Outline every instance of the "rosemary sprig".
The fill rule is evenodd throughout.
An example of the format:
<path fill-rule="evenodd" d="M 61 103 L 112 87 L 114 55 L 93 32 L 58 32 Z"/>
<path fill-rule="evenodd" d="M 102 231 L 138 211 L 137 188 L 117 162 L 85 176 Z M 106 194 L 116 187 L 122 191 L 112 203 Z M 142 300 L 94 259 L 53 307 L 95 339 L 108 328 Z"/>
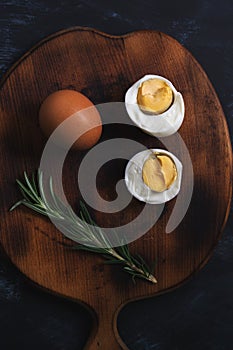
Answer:
<path fill-rule="evenodd" d="M 132 256 L 127 245 L 123 242 L 119 242 L 119 246 L 114 248 L 112 247 L 108 239 L 103 233 L 100 227 L 92 219 L 84 203 L 80 202 L 80 216 L 76 216 L 71 208 L 66 206 L 54 192 L 52 178 L 49 179 L 49 192 L 50 200 L 47 199 L 44 191 L 43 176 L 42 172 L 38 169 L 37 180 L 33 174 L 30 180 L 26 172 L 24 172 L 24 181 L 16 180 L 18 186 L 23 198 L 12 206 L 9 211 L 12 211 L 20 205 L 23 205 L 42 215 L 56 219 L 59 223 L 60 227 L 63 227 L 67 237 L 74 241 L 78 239 L 79 245 L 74 245 L 74 249 L 86 251 L 99 254 L 104 258 L 107 264 L 120 264 L 125 272 L 131 275 L 133 281 L 135 282 L 135 278 L 139 278 L 144 279 L 153 283 L 157 283 L 156 279 L 152 274 L 152 269 L 149 267 L 141 256 Z M 65 226 L 62 225 L 64 221 Z"/>

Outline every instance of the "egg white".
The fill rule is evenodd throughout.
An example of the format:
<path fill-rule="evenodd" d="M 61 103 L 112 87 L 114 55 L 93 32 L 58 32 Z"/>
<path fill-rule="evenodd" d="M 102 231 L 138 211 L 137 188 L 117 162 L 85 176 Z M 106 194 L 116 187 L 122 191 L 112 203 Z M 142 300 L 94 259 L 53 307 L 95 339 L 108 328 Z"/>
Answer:
<path fill-rule="evenodd" d="M 140 152 L 133 156 L 129 161 L 126 167 L 125 174 L 125 180 L 126 186 L 129 192 L 135 197 L 139 200 L 147 203 L 154 204 L 161 204 L 166 202 L 172 199 L 179 193 L 181 184 L 182 172 L 183 165 L 176 156 L 169 152 L 161 149 L 153 149 Z M 151 151 L 166 154 L 173 160 L 176 166 L 177 172 L 177 176 L 175 180 L 168 189 L 162 192 L 156 192 L 150 189 L 144 182 L 142 176 L 142 169 L 145 162 L 151 154 Z"/>
<path fill-rule="evenodd" d="M 137 126 L 145 132 L 153 136 L 158 137 L 163 137 L 171 135 L 175 133 L 180 127 L 183 121 L 185 112 L 184 101 L 181 93 L 177 91 L 173 84 L 167 79 L 163 77 L 158 75 L 154 75 L 150 74 L 145 76 L 139 80 L 128 89 L 125 96 L 125 104 L 127 112 L 130 118 L 134 123 Z M 138 89 L 143 81 L 156 78 L 160 79 L 164 81 L 169 85 L 173 92 L 174 99 L 171 107 L 163 113 L 156 115 L 144 113 L 139 107 L 137 103 L 137 97 Z"/>

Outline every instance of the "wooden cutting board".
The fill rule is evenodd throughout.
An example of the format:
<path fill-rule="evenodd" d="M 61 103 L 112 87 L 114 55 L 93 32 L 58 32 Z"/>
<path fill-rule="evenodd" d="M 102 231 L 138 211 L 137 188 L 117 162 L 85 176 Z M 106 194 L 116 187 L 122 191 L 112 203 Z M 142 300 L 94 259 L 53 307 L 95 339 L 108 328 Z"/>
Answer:
<path fill-rule="evenodd" d="M 1 101 L 0 120 L 1 147 L 0 151 L 1 173 L 0 177 L 1 195 L 1 245 L 13 263 L 30 279 L 47 290 L 85 304 L 93 314 L 94 325 L 92 337 L 84 349 L 99 349 L 106 350 L 127 349 L 117 333 L 117 314 L 123 305 L 130 300 L 152 296 L 169 290 L 180 285 L 205 265 L 211 255 L 224 227 L 229 211 L 232 187 L 232 154 L 227 125 L 221 106 L 214 90 L 204 71 L 188 51 L 172 38 L 162 33 L 154 31 L 141 31 L 121 36 L 112 36 L 92 29 L 76 27 L 55 34 L 42 41 L 23 56 L 10 70 L 5 76 L 1 84 L 0 97 Z M 194 190 L 190 206 L 181 224 L 170 234 L 165 234 L 165 228 L 176 201 L 176 198 L 167 204 L 157 224 L 145 235 L 130 245 L 132 252 L 138 252 L 151 262 L 156 258 L 157 262 L 155 274 L 158 280 L 156 285 L 138 280 L 135 286 L 126 274 L 118 267 L 104 265 L 102 259 L 93 254 L 78 252 L 69 249 L 70 242 L 45 218 L 39 216 L 24 208 L 19 208 L 10 214 L 8 208 L 20 197 L 14 180 L 21 177 L 24 170 L 30 173 L 38 168 L 42 151 L 46 141 L 41 133 L 38 123 L 38 110 L 41 103 L 48 94 L 60 89 L 75 89 L 85 94 L 96 104 L 100 103 L 124 101 L 124 93 L 136 80 L 148 73 L 161 75 L 167 77 L 183 95 L 186 109 L 185 119 L 179 131 L 189 150 L 194 170 Z M 103 167 L 97 180 L 101 196 L 113 200 L 115 184 L 122 176 L 126 162 L 119 160 Z M 162 147 L 156 138 L 146 135 L 135 127 L 127 128 L 118 125 L 113 128 L 104 128 L 102 140 L 114 137 L 129 137 L 149 147 Z M 69 200 L 75 204 L 79 198 L 75 190 L 77 183 L 77 166 L 85 154 L 68 154 L 64 169 L 64 185 Z M 112 215 L 93 211 L 92 213 L 99 225 L 109 226 L 123 224 L 139 213 L 143 205 L 134 199 L 123 213 Z M 185 186 L 189 186 L 187 178 Z"/>

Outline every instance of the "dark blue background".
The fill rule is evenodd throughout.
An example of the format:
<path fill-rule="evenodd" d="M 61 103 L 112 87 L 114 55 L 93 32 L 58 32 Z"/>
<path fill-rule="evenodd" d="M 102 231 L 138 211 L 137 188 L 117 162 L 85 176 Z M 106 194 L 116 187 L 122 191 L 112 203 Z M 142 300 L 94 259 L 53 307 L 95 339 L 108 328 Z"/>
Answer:
<path fill-rule="evenodd" d="M 233 126 L 233 2 L 229 0 L 177 1 L 138 0 L 134 1 L 90 1 L 60 1 L 4 0 L 0 2 L 0 65 L 1 75 L 26 51 L 44 37 L 56 31 L 76 25 L 94 27 L 111 34 L 119 34 L 141 29 L 153 29 L 162 31 L 174 37 L 183 45 L 190 50 L 206 71 L 218 94 L 227 118 L 231 131 Z M 209 263 L 195 278 L 179 289 L 169 294 L 131 304 L 124 309 L 119 318 L 119 332 L 131 350 L 233 350 L 233 239 L 232 230 L 233 222 L 231 213 L 224 235 Z M 86 312 L 78 305 L 47 294 L 35 288 L 2 256 L 0 260 L 0 349 L 7 350 L 25 349 L 64 350 L 82 349 L 90 326 L 90 320 Z"/>

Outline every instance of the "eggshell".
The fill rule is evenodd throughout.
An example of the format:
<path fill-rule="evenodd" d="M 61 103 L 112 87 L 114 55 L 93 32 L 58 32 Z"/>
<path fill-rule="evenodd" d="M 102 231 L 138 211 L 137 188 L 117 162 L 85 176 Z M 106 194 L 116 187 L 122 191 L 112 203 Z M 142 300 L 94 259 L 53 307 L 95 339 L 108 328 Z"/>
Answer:
<path fill-rule="evenodd" d="M 49 137 L 58 126 L 69 117 L 76 115 L 77 120 L 68 128 L 64 128 L 64 132 L 62 132 L 62 139 L 65 145 L 69 143 L 69 135 L 71 132 L 71 127 L 73 133 L 74 125 L 77 130 L 77 139 L 73 145 L 72 148 L 80 150 L 89 149 L 98 142 L 102 132 L 102 125 L 100 116 L 94 104 L 85 96 L 79 92 L 72 90 L 59 90 L 48 96 L 43 102 L 39 111 L 39 124 L 45 136 Z"/>

